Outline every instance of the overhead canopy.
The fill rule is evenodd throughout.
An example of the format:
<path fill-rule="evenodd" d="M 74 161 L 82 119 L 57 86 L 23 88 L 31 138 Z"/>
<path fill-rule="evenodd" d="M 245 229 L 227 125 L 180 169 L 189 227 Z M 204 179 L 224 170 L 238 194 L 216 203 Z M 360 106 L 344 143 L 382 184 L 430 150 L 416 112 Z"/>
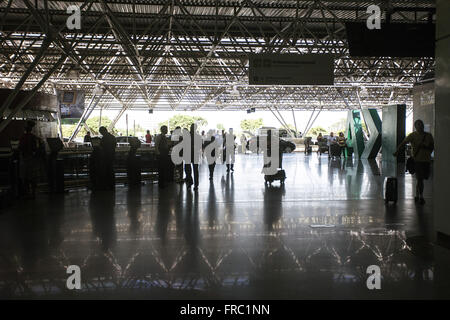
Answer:
<path fill-rule="evenodd" d="M 385 6 L 386 1 L 319 0 L 315 1 L 291 0 L 276 1 L 268 0 L 114 0 L 60 1 L 5 0 L 0 2 L 1 43 L 0 52 L 0 86 L 13 88 L 28 69 L 32 69 L 22 88 L 32 89 L 52 67 L 58 67 L 40 89 L 53 93 L 55 89 L 84 89 L 87 101 L 103 90 L 104 93 L 96 107 L 125 110 L 130 109 L 183 110 L 243 110 L 253 107 L 259 109 L 274 106 L 280 109 L 348 109 L 391 103 L 412 103 L 412 85 L 434 68 L 434 59 L 428 58 L 350 57 L 346 37 L 345 22 L 365 22 L 368 16 L 367 7 L 375 2 L 381 5 L 383 21 L 407 23 L 433 23 L 435 18 L 435 0 L 391 0 L 389 8 Z M 330 53 L 334 55 L 334 86 L 278 86 L 248 85 L 248 55 L 257 53 Z M 81 7 L 81 30 L 70 30 L 66 27 L 67 7 L 74 4 Z M 46 37 L 51 41 L 48 48 L 40 53 Z M 59 67 L 58 59 L 65 57 Z M 37 58 L 38 64 L 31 64 Z"/>

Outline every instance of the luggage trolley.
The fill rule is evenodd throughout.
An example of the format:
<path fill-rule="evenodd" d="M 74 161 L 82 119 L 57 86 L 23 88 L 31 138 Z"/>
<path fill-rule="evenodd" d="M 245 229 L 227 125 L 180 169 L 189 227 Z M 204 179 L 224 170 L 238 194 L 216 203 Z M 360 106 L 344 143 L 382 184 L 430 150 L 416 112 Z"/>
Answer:
<path fill-rule="evenodd" d="M 282 161 L 283 153 L 280 152 L 279 155 L 280 160 L 279 158 L 280 167 L 278 168 L 277 169 L 277 173 L 270 175 L 265 174 L 264 177 L 265 183 L 266 185 L 270 185 L 275 181 L 280 181 L 280 185 L 284 185 L 286 178 L 286 174 L 284 169 L 282 169 Z M 266 165 L 268 166 L 265 165 L 263 169 L 270 166 L 270 164 Z"/>
<path fill-rule="evenodd" d="M 318 151 L 319 155 L 321 155 L 325 153 L 328 153 L 329 151 L 329 149 L 326 141 L 322 141 L 318 142 L 318 147 L 319 145 Z"/>

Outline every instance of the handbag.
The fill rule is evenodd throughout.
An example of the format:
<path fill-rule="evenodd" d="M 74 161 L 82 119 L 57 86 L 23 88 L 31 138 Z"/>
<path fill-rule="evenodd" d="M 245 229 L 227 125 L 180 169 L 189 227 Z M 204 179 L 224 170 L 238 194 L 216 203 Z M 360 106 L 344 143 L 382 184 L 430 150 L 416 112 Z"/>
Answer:
<path fill-rule="evenodd" d="M 417 155 L 420 150 L 422 145 L 425 140 L 426 136 L 426 132 L 419 147 L 416 151 L 413 156 L 411 156 L 407 159 L 406 166 L 406 171 L 410 173 L 411 175 L 415 173 L 415 161 L 414 159 Z"/>

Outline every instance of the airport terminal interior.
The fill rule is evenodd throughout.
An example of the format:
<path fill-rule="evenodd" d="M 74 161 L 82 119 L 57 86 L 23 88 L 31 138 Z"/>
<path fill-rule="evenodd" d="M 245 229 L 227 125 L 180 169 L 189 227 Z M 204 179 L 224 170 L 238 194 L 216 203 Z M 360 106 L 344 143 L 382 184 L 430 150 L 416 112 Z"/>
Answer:
<path fill-rule="evenodd" d="M 370 299 L 450 299 L 450 214 L 449 210 L 450 164 L 450 1 L 446 0 L 97 0 L 77 1 L 55 0 L 0 0 L 0 299 Z M 277 120 L 278 126 L 246 129 L 211 128 L 194 119 L 198 111 L 220 118 L 224 112 L 234 112 L 239 120 L 262 112 Z M 192 114 L 191 121 L 178 125 L 168 121 L 138 135 L 127 117 L 138 111 L 150 120 L 162 112 Z M 317 131 L 322 114 L 346 113 L 341 135 Z M 125 134 L 117 125 L 127 118 Z M 282 159 L 273 172 L 265 169 Z M 309 116 L 298 125 L 299 114 Z M 211 168 L 209 150 L 216 165 Z"/>

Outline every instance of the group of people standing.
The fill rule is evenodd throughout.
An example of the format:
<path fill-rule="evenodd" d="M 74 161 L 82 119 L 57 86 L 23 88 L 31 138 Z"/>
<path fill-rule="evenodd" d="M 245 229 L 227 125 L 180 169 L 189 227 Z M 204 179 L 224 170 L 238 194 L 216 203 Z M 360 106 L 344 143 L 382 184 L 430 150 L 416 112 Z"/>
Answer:
<path fill-rule="evenodd" d="M 178 127 L 168 135 L 168 129 L 165 125 L 160 128 L 160 134 L 155 137 L 155 147 L 158 160 L 159 186 L 163 188 L 169 183 L 175 181 L 181 183 L 186 182 L 188 187 L 194 186 L 194 190 L 198 190 L 199 182 L 199 165 L 205 156 L 205 150 L 210 150 L 209 156 L 213 158 L 208 162 L 209 172 L 209 179 L 213 181 L 215 167 L 220 153 L 224 156 L 222 158 L 226 163 L 227 173 L 234 172 L 235 137 L 232 132 L 232 128 L 228 134 L 223 130 L 221 134 L 216 133 L 211 130 L 207 134 L 203 130 L 201 134 L 198 133 L 196 124 L 191 124 L 190 129 Z M 180 146 L 185 138 L 189 138 L 189 148 L 176 148 L 176 146 Z M 181 159 L 180 163 L 174 163 L 171 155 L 173 150 L 177 152 L 177 156 Z M 190 151 L 190 155 L 185 155 L 185 151 Z M 216 152 L 219 148 L 221 152 Z M 183 172 L 185 176 L 183 179 Z"/>
<path fill-rule="evenodd" d="M 345 157 L 347 156 L 348 152 L 347 138 L 345 138 L 344 133 L 340 132 L 337 137 L 334 134 L 334 132 L 330 132 L 330 134 L 327 138 L 323 137 L 322 133 L 319 133 L 317 140 L 318 143 L 326 143 L 328 146 L 329 150 L 328 155 L 330 159 L 332 156 L 331 148 L 334 146 L 338 146 L 340 150 L 339 151 L 339 155 Z"/>

